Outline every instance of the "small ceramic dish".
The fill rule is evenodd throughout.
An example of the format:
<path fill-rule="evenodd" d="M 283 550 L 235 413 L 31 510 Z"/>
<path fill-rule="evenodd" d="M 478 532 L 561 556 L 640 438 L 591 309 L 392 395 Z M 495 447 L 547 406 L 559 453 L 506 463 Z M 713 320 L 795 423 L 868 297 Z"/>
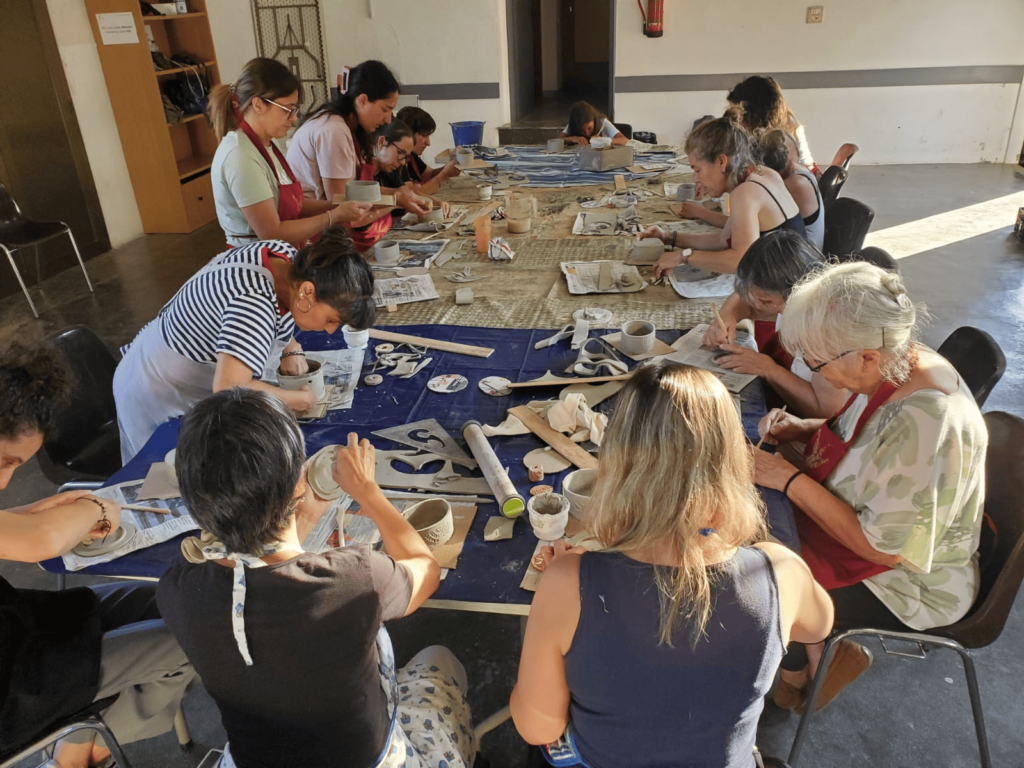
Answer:
<path fill-rule="evenodd" d="M 122 522 L 120 527 L 106 536 L 98 538 L 88 545 L 80 544 L 72 549 L 72 553 L 81 557 L 96 557 L 108 554 L 129 543 L 137 532 L 137 528 L 129 522 Z"/>
<path fill-rule="evenodd" d="M 320 498 L 326 500 L 335 500 L 344 495 L 344 491 L 338 485 L 333 478 L 333 464 L 335 460 L 337 445 L 329 445 L 317 452 L 311 460 L 307 474 L 307 480 L 314 493 Z"/>

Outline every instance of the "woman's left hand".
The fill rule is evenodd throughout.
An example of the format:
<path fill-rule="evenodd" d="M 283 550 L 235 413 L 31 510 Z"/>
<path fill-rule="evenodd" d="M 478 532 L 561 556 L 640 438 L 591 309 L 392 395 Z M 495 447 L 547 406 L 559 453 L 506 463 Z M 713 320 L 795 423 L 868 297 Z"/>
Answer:
<path fill-rule="evenodd" d="M 773 454 L 750 446 L 753 455 L 755 467 L 754 479 L 756 485 L 781 491 L 797 469 L 779 454 Z"/>
<path fill-rule="evenodd" d="M 718 358 L 715 363 L 720 367 L 744 375 L 766 376 L 776 364 L 770 356 L 735 344 L 726 343 L 720 345 L 720 349 L 730 352 L 731 354 Z"/>
<path fill-rule="evenodd" d="M 299 354 L 297 355 L 290 355 L 282 357 L 280 365 L 280 369 L 285 375 L 296 376 L 301 375 L 309 371 L 308 363 L 304 355 Z"/>
<path fill-rule="evenodd" d="M 677 266 L 681 265 L 683 260 L 683 255 L 681 251 L 667 252 L 662 255 L 656 263 L 654 273 L 656 279 L 666 275 Z"/>
<path fill-rule="evenodd" d="M 539 553 L 543 562 L 543 568 L 538 570 L 545 571 L 555 559 L 567 554 L 582 554 L 587 552 L 586 548 L 581 546 L 570 546 L 566 540 L 563 539 L 555 541 L 551 546 L 542 546 Z"/>
<path fill-rule="evenodd" d="M 439 204 L 445 218 L 450 218 L 452 209 L 450 204 L 446 201 L 439 201 Z"/>
<path fill-rule="evenodd" d="M 431 209 L 431 204 L 430 200 L 419 196 L 410 189 L 406 187 L 402 187 L 396 191 L 396 201 L 399 206 L 408 212 L 420 215 L 425 215 L 429 213 Z"/>

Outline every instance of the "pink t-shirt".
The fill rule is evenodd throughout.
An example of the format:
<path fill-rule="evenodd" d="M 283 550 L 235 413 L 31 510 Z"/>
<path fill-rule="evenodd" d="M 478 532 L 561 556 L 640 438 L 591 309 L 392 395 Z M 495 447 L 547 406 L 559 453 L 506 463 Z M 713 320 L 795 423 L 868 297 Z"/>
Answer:
<path fill-rule="evenodd" d="M 305 122 L 295 132 L 287 150 L 287 160 L 297 179 L 301 183 L 306 197 L 319 200 L 326 200 L 323 178 L 354 179 L 358 177 L 358 162 L 352 133 L 342 116 L 326 113 Z"/>

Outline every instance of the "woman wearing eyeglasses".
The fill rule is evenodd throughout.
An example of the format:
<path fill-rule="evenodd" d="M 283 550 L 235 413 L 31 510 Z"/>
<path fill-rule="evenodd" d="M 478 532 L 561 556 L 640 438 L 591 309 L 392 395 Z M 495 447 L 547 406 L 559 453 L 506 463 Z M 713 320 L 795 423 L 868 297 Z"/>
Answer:
<path fill-rule="evenodd" d="M 344 193 L 347 182 L 352 180 L 373 181 L 378 171 L 374 163 L 374 139 L 376 131 L 390 122 L 399 96 L 398 82 L 387 66 L 380 61 L 370 60 L 351 68 L 346 67 L 340 76 L 338 96 L 319 107 L 304 119 L 295 133 L 288 148 L 288 160 L 292 165 L 308 199 L 329 201 Z M 358 251 L 365 252 L 390 229 L 390 209 L 378 209 L 376 218 L 355 223 L 350 228 L 350 234 Z M 426 214 L 430 207 L 410 188 L 402 186 L 397 188 L 382 188 L 382 194 L 396 194 L 398 206 L 411 213 Z"/>
<path fill-rule="evenodd" d="M 754 451 L 756 483 L 784 492 L 794 505 L 804 558 L 835 603 L 835 631 L 864 627 L 902 631 L 928 629 L 956 622 L 970 610 L 979 588 L 978 550 L 985 488 L 984 464 L 988 437 L 983 418 L 965 382 L 942 356 L 915 341 L 918 313 L 899 276 L 864 262 L 834 265 L 798 284 L 790 295 L 781 324 L 782 342 L 831 384 L 853 393 L 843 409 L 831 420 L 802 419 L 772 410 L 759 427 L 767 442 L 809 441 L 800 465 L 764 451 Z M 802 711 L 808 683 L 815 673 L 821 653 L 821 644 L 789 648 L 775 700 L 780 707 Z M 871 654 L 856 643 L 844 640 L 830 666 L 818 709 L 871 665 Z"/>
<path fill-rule="evenodd" d="M 234 84 L 217 86 L 210 92 L 208 114 L 219 142 L 211 170 L 214 197 L 219 222 L 230 246 L 240 246 L 260 240 L 282 240 L 300 247 L 330 224 L 365 220 L 371 206 L 364 203 L 333 204 L 304 198 L 301 187 L 275 140 L 283 138 L 294 124 L 299 107 L 299 81 L 288 68 L 273 59 L 257 58 L 248 62 Z"/>

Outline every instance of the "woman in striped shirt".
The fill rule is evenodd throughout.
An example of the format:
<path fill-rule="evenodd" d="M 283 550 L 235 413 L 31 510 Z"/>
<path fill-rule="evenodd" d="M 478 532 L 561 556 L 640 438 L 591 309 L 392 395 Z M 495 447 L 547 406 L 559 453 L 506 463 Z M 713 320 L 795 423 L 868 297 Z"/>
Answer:
<path fill-rule="evenodd" d="M 293 337 L 294 329 L 333 332 L 344 323 L 356 329 L 368 328 L 375 320 L 372 273 L 340 226 L 326 229 L 318 242 L 299 250 L 282 241 L 261 241 L 222 253 L 191 278 L 126 349 L 113 379 L 124 463 L 134 456 L 163 421 L 182 415 L 191 405 L 211 393 L 242 385 L 274 394 L 296 413 L 304 413 L 314 405 L 314 395 L 309 390 L 289 391 L 259 380 L 268 362 L 280 353 L 282 371 L 299 375 L 307 370 L 301 347 Z"/>

